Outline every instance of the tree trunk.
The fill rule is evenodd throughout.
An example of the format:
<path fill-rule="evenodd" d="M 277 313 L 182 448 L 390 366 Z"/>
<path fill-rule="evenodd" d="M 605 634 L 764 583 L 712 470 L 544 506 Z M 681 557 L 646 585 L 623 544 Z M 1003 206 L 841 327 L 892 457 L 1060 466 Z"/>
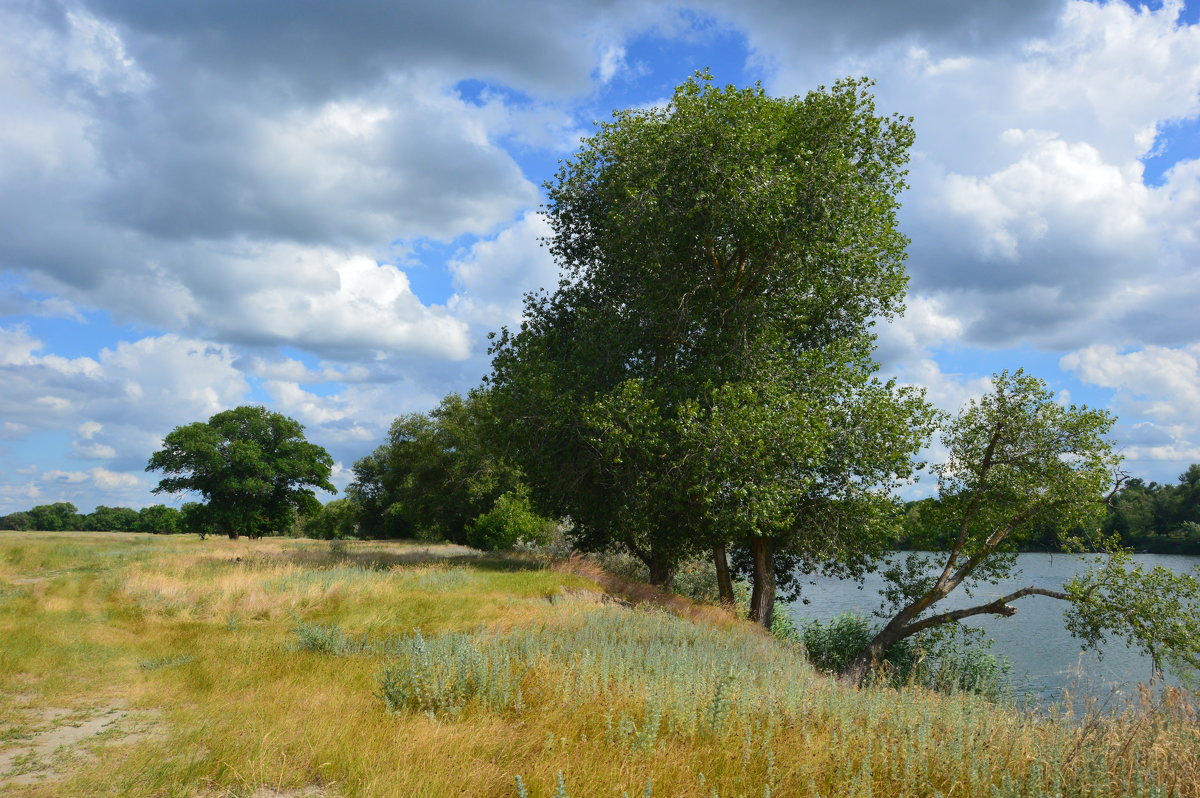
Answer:
<path fill-rule="evenodd" d="M 917 620 L 921 613 L 946 596 L 959 583 L 955 582 L 950 589 L 936 588 L 903 609 L 889 621 L 871 641 L 839 675 L 840 680 L 861 686 L 892 645 L 919 632 L 944 624 L 957 622 L 977 615 L 988 614 L 1010 617 L 1018 611 L 1009 603 L 1033 594 L 1074 602 L 1077 598 L 1065 592 L 1032 586 L 1019 589 L 985 604 L 945 612 Z"/>
<path fill-rule="evenodd" d="M 772 624 L 776 592 L 772 540 L 766 536 L 752 536 L 749 543 L 753 568 L 753 585 L 749 619 L 770 630 Z"/>
<path fill-rule="evenodd" d="M 902 639 L 902 632 L 885 627 L 876 636 L 838 675 L 839 680 L 858 687 L 862 687 L 871 672 L 879 665 L 887 651 L 892 645 Z"/>
<path fill-rule="evenodd" d="M 672 589 L 677 564 L 674 558 L 669 556 L 658 547 L 652 545 L 649 556 L 643 560 L 649 569 L 650 584 L 668 589 Z"/>
<path fill-rule="evenodd" d="M 239 537 L 239 532 L 235 529 L 231 529 L 227 532 L 229 540 L 237 540 Z"/>
<path fill-rule="evenodd" d="M 720 601 L 723 606 L 732 607 L 735 603 L 735 598 L 728 563 L 725 543 L 721 542 L 714 545 L 713 552 Z"/>

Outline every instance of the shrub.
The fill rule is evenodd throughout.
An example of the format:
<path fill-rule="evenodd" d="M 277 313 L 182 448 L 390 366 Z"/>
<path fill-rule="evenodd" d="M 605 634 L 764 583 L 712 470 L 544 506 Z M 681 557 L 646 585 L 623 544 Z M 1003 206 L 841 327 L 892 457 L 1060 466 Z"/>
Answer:
<path fill-rule="evenodd" d="M 953 640 L 932 641 L 914 637 L 897 642 L 886 652 L 876 680 L 894 687 L 917 684 L 946 693 L 967 692 L 995 700 L 1005 695 L 1004 681 L 1012 666 L 1006 658 L 999 658 L 979 648 L 967 647 Z M 878 632 L 878 627 L 867 618 L 853 613 L 844 613 L 826 622 L 809 621 L 800 626 L 799 635 L 810 662 L 819 670 L 832 674 L 841 672 Z"/>
<path fill-rule="evenodd" d="M 876 632 L 872 623 L 866 617 L 846 612 L 826 622 L 815 620 L 804 623 L 801 628 L 800 636 L 810 661 L 817 669 L 827 673 L 837 673 L 844 669 L 871 640 Z M 915 645 L 910 638 L 893 646 L 885 654 L 884 660 L 890 672 L 904 679 L 908 677 L 916 660 Z"/>
<path fill-rule="evenodd" d="M 330 540 L 354 539 L 357 534 L 359 507 L 352 499 L 335 499 L 324 504 L 317 512 L 301 521 L 299 525 L 301 533 L 307 537 Z"/>
<path fill-rule="evenodd" d="M 389 645 L 393 659 L 378 675 L 379 695 L 390 712 L 414 711 L 437 715 L 458 716 L 469 702 L 478 701 L 488 709 L 519 711 L 523 704 L 520 682 L 527 667 L 502 646 L 480 647 L 467 635 L 450 633 L 427 639 L 418 633 L 412 637 Z"/>
<path fill-rule="evenodd" d="M 533 512 L 527 493 L 523 490 L 506 492 L 498 497 L 489 511 L 478 516 L 467 526 L 466 533 L 468 545 L 487 551 L 510 549 L 519 543 L 537 543 L 546 539 L 553 523 Z"/>

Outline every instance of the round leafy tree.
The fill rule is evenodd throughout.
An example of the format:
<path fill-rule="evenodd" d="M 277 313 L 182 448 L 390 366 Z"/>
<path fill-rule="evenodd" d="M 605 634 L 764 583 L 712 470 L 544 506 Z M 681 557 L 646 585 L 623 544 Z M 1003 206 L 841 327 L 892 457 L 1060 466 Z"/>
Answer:
<path fill-rule="evenodd" d="M 337 492 L 329 480 L 333 460 L 323 447 L 305 441 L 302 425 L 295 420 L 259 406 L 243 406 L 213 415 L 208 421 L 179 426 L 165 437 L 163 449 L 152 454 L 146 470 L 166 473 L 154 493 L 195 492 L 205 497 L 204 512 L 208 527 L 226 532 L 232 540 L 243 534 L 254 537 L 287 529 L 298 515 L 309 515 L 321 507 L 312 488 Z"/>

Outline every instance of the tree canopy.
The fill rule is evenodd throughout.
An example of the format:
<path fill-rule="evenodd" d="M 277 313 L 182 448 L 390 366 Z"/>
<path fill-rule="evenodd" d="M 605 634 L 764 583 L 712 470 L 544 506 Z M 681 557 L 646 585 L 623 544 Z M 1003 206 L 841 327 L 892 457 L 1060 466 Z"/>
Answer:
<path fill-rule="evenodd" d="M 882 545 L 887 486 L 906 475 L 932 419 L 919 394 L 873 379 L 871 323 L 903 308 L 905 241 L 895 217 L 913 133 L 907 118 L 877 116 L 867 81 L 845 80 L 802 97 L 772 98 L 760 88 L 716 87 L 705 73 L 680 85 L 668 106 L 617 111 L 547 185 L 550 248 L 565 275 L 556 292 L 528 296 L 520 331 L 503 330 L 495 341 L 490 384 L 500 431 L 544 510 L 573 521 L 577 543 L 588 548 L 622 544 L 648 564 L 653 582 L 669 583 L 679 556 L 712 547 L 720 564 L 726 542 L 754 550 L 755 618 L 769 624 L 774 598 L 775 553 L 788 550 L 808 564 L 846 563 Z"/>
<path fill-rule="evenodd" d="M 153 492 L 177 493 L 186 491 L 200 494 L 205 500 L 203 512 L 207 523 L 234 538 L 243 533 L 252 537 L 286 530 L 297 516 L 310 514 L 321 507 L 313 489 L 337 492 L 329 481 L 333 460 L 323 448 L 305 440 L 300 422 L 258 406 L 243 406 L 213 415 L 208 421 L 179 426 L 164 438 L 164 448 L 152 455 L 145 470 L 166 473 Z"/>
<path fill-rule="evenodd" d="M 451 393 L 430 413 L 410 413 L 394 419 L 386 442 L 354 464 L 355 480 L 347 487 L 347 495 L 358 505 L 360 531 L 374 537 L 413 537 L 466 543 L 468 525 L 480 515 L 489 511 L 500 496 L 519 487 L 521 474 L 512 464 L 495 453 L 488 392 L 475 391 L 465 397 Z"/>
<path fill-rule="evenodd" d="M 1103 524 L 1104 531 L 1118 535 L 1123 543 L 1135 549 L 1169 553 L 1183 553 L 1200 554 L 1200 464 L 1192 464 L 1179 476 L 1177 484 L 1171 485 L 1131 478 L 1115 497 Z"/>

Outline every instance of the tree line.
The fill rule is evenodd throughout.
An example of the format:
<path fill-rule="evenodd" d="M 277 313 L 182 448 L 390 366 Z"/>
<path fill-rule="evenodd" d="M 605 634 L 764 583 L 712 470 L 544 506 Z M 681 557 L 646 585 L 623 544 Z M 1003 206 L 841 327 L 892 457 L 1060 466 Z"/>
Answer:
<path fill-rule="evenodd" d="M 1179 476 L 1177 484 L 1162 484 L 1137 478 L 1128 478 L 1105 506 L 1105 513 L 1087 530 L 1080 528 L 1066 529 L 1050 524 L 1035 526 L 1021 545 L 1021 551 L 1065 552 L 1074 550 L 1077 540 L 1113 540 L 1135 552 L 1200 555 L 1200 464 L 1192 464 Z M 902 549 L 936 549 L 942 544 L 937 532 L 926 522 L 926 516 L 935 511 L 939 499 L 929 498 L 906 503 L 902 523 L 902 535 L 897 545 Z"/>
<path fill-rule="evenodd" d="M 193 533 L 206 531 L 199 521 L 200 502 L 188 502 L 177 508 L 161 504 L 149 506 L 136 510 L 128 507 L 99 505 L 90 513 L 80 513 L 75 505 L 69 502 L 56 502 L 0 516 L 0 529 L 9 530 L 52 531 L 122 531 L 161 534 Z"/>

